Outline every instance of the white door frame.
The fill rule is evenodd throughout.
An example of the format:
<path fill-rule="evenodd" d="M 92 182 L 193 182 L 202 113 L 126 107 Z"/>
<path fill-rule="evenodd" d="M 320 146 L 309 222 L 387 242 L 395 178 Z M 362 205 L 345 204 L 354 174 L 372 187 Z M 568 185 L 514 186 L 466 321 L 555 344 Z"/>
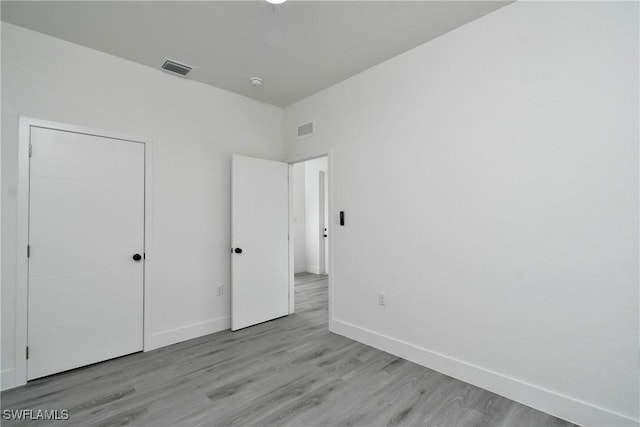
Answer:
<path fill-rule="evenodd" d="M 290 274 L 289 283 L 289 310 L 292 315 L 295 311 L 295 301 L 294 260 L 295 256 L 294 252 L 293 193 L 293 178 L 290 177 L 289 184 L 289 269 Z M 333 215 L 333 149 L 330 149 L 328 152 L 289 161 L 289 176 L 293 177 L 293 164 L 300 163 L 322 157 L 327 157 L 327 180 L 328 188 L 324 188 L 328 193 L 328 219 L 329 223 L 335 223 Z M 328 239 L 328 269 L 326 272 L 328 275 L 328 327 L 329 331 L 333 331 L 333 285 L 334 281 L 333 264 L 333 239 Z"/>
<path fill-rule="evenodd" d="M 143 348 L 146 352 L 150 345 L 151 331 L 151 312 L 150 308 L 151 286 L 150 265 L 152 258 L 149 253 L 152 241 L 151 230 L 151 205 L 151 177 L 152 141 L 149 139 L 108 131 L 20 116 L 19 121 L 18 182 L 17 264 L 15 329 L 15 382 L 14 387 L 26 384 L 27 380 L 27 364 L 26 355 L 28 323 L 28 268 L 27 247 L 29 240 L 29 202 L 30 198 L 29 189 L 30 173 L 29 152 L 31 127 L 36 127 L 77 133 L 120 140 L 143 143 L 145 152 L 144 191 L 144 250 L 145 254 L 143 280 Z"/>

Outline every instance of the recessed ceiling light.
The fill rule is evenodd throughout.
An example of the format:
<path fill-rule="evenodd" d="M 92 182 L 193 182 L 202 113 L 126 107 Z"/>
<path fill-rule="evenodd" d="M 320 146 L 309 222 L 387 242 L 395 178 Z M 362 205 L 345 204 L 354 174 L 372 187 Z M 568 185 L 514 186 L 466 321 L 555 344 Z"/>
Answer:
<path fill-rule="evenodd" d="M 287 0 L 265 0 L 268 2 L 272 4 L 281 4 L 285 2 Z"/>
<path fill-rule="evenodd" d="M 261 85 L 262 85 L 263 81 L 262 78 L 258 77 L 251 77 L 250 80 L 251 84 L 257 87 Z"/>

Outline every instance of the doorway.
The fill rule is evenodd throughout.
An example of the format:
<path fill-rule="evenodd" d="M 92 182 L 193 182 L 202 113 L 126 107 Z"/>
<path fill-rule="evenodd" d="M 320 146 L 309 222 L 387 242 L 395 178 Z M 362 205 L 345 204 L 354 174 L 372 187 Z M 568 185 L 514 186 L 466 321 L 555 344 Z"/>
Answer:
<path fill-rule="evenodd" d="M 330 231 L 328 218 L 329 204 L 329 155 L 309 160 L 288 164 L 282 162 L 238 155 L 234 155 L 232 159 L 231 182 L 232 203 L 231 214 L 231 329 L 235 331 L 294 313 L 299 313 L 301 301 L 297 301 L 296 282 L 318 282 L 319 292 L 312 292 L 315 306 L 324 306 L 325 317 L 331 309 L 328 300 L 330 261 L 329 241 Z"/>
<path fill-rule="evenodd" d="M 329 263 L 328 249 L 331 232 L 329 221 L 329 211 L 328 156 L 324 156 L 292 164 L 292 170 L 293 181 L 292 197 L 293 267 L 294 271 L 295 305 L 294 311 L 298 312 L 302 309 L 320 302 L 313 300 L 314 296 L 326 294 L 328 285 Z"/>

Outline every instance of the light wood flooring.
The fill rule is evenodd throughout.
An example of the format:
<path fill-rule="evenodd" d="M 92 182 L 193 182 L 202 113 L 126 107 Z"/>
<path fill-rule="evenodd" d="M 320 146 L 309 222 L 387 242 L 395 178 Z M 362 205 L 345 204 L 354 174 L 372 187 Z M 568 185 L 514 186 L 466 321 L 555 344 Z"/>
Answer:
<path fill-rule="evenodd" d="M 562 420 L 368 346 L 328 332 L 327 327 L 327 277 L 304 274 L 296 277 L 296 314 L 235 332 L 224 331 L 145 353 L 139 353 L 33 381 L 25 386 L 1 393 L 3 409 L 67 409 L 71 417 L 66 421 L 2 421 L 2 426 L 72 426 L 95 427 L 118 426 L 349 426 L 429 426 L 433 427 L 484 426 L 572 426 Z"/>

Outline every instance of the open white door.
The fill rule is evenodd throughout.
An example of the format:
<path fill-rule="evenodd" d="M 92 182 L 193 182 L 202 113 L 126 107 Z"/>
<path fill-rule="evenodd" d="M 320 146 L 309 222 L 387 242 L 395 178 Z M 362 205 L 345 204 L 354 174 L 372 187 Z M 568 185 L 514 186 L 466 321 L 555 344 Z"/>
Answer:
<path fill-rule="evenodd" d="M 280 162 L 234 155 L 232 159 L 232 231 L 231 330 L 237 330 L 289 314 L 289 296 L 288 191 L 288 164 Z"/>
<path fill-rule="evenodd" d="M 326 265 L 327 253 L 326 251 L 327 247 L 326 241 L 327 235 L 327 223 L 325 213 L 325 204 L 326 200 L 325 195 L 325 174 L 322 170 L 318 172 L 318 187 L 319 191 L 318 208 L 319 208 L 318 215 L 318 225 L 319 257 L 318 270 L 319 274 L 327 274 L 328 269 Z"/>

